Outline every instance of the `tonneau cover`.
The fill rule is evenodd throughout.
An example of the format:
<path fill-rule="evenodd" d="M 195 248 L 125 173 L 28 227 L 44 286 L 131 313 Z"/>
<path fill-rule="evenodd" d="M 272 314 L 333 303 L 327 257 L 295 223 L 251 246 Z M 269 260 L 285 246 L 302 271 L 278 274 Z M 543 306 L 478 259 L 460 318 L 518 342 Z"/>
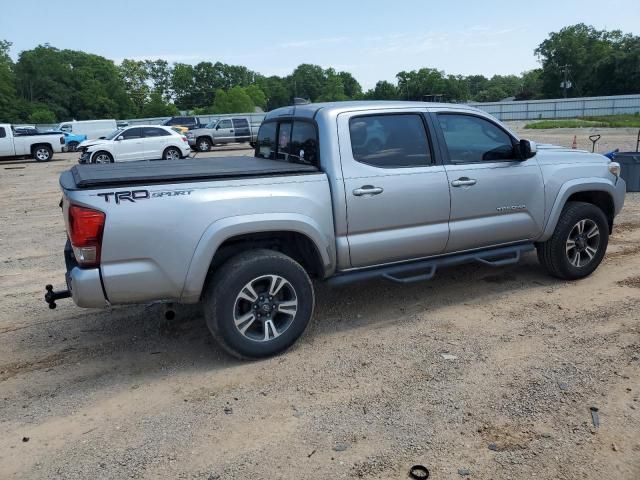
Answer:
<path fill-rule="evenodd" d="M 190 181 L 202 181 L 227 178 L 314 173 L 319 171 L 315 166 L 244 156 L 230 156 L 228 157 L 213 157 L 189 159 L 185 160 L 127 162 L 108 164 L 87 164 L 74 166 L 70 171 L 75 185 L 69 185 L 71 179 L 63 173 L 61 180 L 62 186 L 68 189 L 112 186 L 121 185 L 136 185 L 160 183 L 174 183 Z"/>

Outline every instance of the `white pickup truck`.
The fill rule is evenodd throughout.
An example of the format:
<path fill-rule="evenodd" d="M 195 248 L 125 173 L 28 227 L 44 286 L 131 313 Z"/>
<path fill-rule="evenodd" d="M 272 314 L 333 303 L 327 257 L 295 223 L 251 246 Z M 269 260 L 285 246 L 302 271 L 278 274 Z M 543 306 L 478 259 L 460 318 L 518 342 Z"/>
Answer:
<path fill-rule="evenodd" d="M 12 157 L 29 156 L 40 162 L 52 160 L 54 153 L 61 153 L 65 140 L 63 133 L 48 133 L 26 134 L 16 135 L 11 124 L 0 124 L 0 158 Z"/>

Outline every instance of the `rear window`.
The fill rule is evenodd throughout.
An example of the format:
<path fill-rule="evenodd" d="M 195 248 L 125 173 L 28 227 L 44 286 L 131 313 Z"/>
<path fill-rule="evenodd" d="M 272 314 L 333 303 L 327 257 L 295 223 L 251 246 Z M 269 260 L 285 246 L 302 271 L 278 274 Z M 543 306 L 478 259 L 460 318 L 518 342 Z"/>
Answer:
<path fill-rule="evenodd" d="M 261 158 L 265 158 L 297 163 L 311 164 L 315 166 L 319 166 L 318 141 L 315 125 L 311 122 L 286 120 L 279 122 L 268 122 L 261 125 L 258 135 L 255 156 Z"/>
<path fill-rule="evenodd" d="M 169 132 L 163 129 L 155 127 L 146 127 L 143 129 L 143 133 L 144 137 L 152 137 L 169 136 L 170 134 Z"/>

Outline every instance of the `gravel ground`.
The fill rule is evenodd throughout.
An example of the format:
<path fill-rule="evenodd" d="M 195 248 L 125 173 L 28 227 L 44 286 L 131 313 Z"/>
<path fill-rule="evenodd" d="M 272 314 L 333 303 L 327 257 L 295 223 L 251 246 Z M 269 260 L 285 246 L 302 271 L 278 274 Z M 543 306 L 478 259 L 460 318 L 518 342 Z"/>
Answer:
<path fill-rule="evenodd" d="M 64 300 L 51 312 L 42 299 L 46 282 L 62 286 L 64 227 L 59 208 L 58 174 L 75 163 L 75 155 L 62 155 L 48 164 L 18 161 L 0 163 L 0 282 L 1 290 L 0 327 L 0 478 L 69 479 L 175 478 L 192 479 L 406 478 L 410 465 L 424 464 L 435 478 L 640 479 L 640 242 L 640 194 L 629 194 L 604 262 L 593 276 L 573 284 L 549 278 L 530 254 L 519 265 L 496 269 L 475 265 L 442 271 L 435 281 L 403 287 L 381 281 L 335 289 L 318 284 L 318 304 L 313 323 L 300 341 L 284 355 L 258 362 L 240 362 L 226 356 L 210 339 L 198 307 L 181 307 L 175 320 L 166 322 L 159 305 L 83 310 Z M 582 147 L 589 130 L 535 131 L 524 134 L 535 140 L 570 145 L 575 133 Z M 635 144 L 635 133 L 607 129 L 602 141 Z M 599 428 L 592 427 L 591 406 L 599 408 Z M 246 154 L 232 147 L 223 154 Z"/>

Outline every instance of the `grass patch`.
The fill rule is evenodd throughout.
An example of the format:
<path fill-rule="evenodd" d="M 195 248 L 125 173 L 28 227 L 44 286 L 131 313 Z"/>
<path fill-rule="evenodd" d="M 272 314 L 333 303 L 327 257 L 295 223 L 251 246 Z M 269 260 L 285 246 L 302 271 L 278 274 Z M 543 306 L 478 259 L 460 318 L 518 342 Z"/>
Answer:
<path fill-rule="evenodd" d="M 640 115 L 636 114 L 629 114 L 625 115 L 601 116 L 585 117 L 570 119 L 543 120 L 525 124 L 524 129 L 542 129 L 565 128 L 591 128 L 595 127 L 608 128 L 640 128 Z"/>

